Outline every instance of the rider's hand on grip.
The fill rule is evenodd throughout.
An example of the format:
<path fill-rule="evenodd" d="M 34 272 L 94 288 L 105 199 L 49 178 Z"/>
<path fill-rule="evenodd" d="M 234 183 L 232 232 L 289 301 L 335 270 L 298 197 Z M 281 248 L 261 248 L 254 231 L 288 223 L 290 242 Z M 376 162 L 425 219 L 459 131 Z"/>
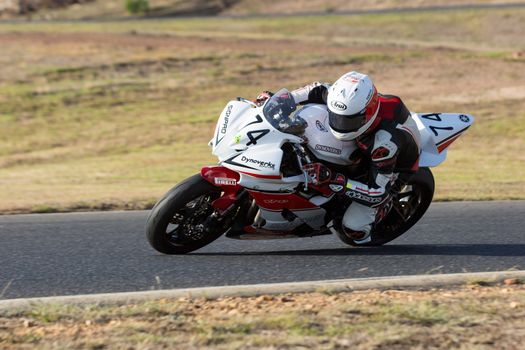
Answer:
<path fill-rule="evenodd" d="M 335 173 L 331 178 L 329 182 L 329 189 L 336 193 L 340 193 L 344 191 L 346 187 L 347 179 L 343 174 L 339 173 Z"/>
<path fill-rule="evenodd" d="M 330 181 L 332 175 L 330 169 L 321 163 L 311 163 L 303 166 L 303 169 L 307 174 L 311 182 L 315 185 L 320 185 L 329 181 Z"/>

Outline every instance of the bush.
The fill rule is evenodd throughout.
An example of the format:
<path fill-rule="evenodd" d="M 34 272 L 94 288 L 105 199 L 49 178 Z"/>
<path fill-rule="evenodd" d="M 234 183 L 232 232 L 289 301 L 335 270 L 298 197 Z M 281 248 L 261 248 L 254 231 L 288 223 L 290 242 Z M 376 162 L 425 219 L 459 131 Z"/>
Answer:
<path fill-rule="evenodd" d="M 143 13 L 148 11 L 149 7 L 149 1 L 147 0 L 125 0 L 125 4 L 127 11 L 133 14 Z"/>

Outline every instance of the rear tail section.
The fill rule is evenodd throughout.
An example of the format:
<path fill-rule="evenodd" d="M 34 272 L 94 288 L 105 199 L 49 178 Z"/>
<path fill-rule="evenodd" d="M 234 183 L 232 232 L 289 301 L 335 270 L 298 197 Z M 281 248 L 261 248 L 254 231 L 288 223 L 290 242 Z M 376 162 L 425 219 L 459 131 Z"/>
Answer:
<path fill-rule="evenodd" d="M 438 166 L 446 157 L 447 148 L 472 125 L 474 120 L 473 116 L 467 114 L 449 113 L 413 113 L 412 116 L 416 122 L 421 136 L 421 143 L 422 151 L 420 161 L 420 167 Z"/>

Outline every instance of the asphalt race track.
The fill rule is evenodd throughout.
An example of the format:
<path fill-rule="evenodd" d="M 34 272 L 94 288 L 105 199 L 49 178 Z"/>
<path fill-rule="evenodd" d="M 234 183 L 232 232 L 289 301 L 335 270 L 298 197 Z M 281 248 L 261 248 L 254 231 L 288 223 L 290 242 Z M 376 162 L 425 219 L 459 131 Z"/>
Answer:
<path fill-rule="evenodd" d="M 348 248 L 333 235 L 302 239 L 263 241 L 238 241 L 222 238 L 201 250 L 185 256 L 163 256 L 150 248 L 145 238 L 144 227 L 147 212 L 113 212 L 0 216 L 0 296 L 4 299 L 28 297 L 224 285 L 280 282 L 398 275 L 488 271 L 514 269 L 525 269 L 525 201 L 506 201 L 502 202 L 465 202 L 433 203 L 424 218 L 404 236 L 382 248 Z"/>

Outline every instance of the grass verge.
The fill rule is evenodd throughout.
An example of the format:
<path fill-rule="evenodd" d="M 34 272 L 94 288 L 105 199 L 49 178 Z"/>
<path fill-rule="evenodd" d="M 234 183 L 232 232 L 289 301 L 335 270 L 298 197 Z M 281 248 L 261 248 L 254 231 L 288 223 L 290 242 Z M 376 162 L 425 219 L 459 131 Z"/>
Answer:
<path fill-rule="evenodd" d="M 175 183 L 199 171 L 201 166 L 216 163 L 206 145 L 211 136 L 216 118 L 227 101 L 238 96 L 252 97 L 264 89 L 294 88 L 316 80 L 333 81 L 345 71 L 356 70 L 370 73 L 381 92 L 400 95 L 411 110 L 423 112 L 447 111 L 472 113 L 477 118 L 473 127 L 452 146 L 447 161 L 435 170 L 438 200 L 525 199 L 525 159 L 521 150 L 525 147 L 525 79 L 523 26 L 525 9 L 502 9 L 497 10 L 466 10 L 451 12 L 351 16 L 238 19 L 225 18 L 128 21 L 96 23 L 34 23 L 0 24 L 0 212 L 5 213 L 148 207 Z"/>
<path fill-rule="evenodd" d="M 519 348 L 525 340 L 525 286 L 518 284 L 497 286 L 473 283 L 461 288 L 423 291 L 377 290 L 332 294 L 316 293 L 253 297 L 249 298 L 231 297 L 216 300 L 196 299 L 161 300 L 117 306 L 86 305 L 82 306 L 60 305 L 38 305 L 27 311 L 0 311 L 0 344 L 1 348 L 22 349 L 35 346 L 41 349 L 62 348 L 85 348 L 98 349 L 111 348 L 154 349 L 158 348 L 245 349 L 284 347 L 326 349 L 353 347 L 358 349 L 409 348 L 437 348 L 441 349 L 462 348 L 484 348 L 512 349 Z"/>

